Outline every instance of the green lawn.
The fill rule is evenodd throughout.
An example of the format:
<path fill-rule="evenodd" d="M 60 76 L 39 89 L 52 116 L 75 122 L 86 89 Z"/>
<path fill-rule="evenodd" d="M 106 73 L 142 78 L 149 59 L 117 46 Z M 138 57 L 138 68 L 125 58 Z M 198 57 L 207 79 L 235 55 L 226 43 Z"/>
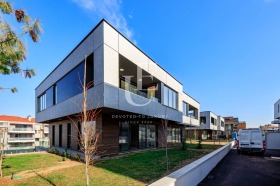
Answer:
<path fill-rule="evenodd" d="M 60 161 L 61 161 L 61 157 L 51 154 L 25 154 L 27 155 L 7 156 L 3 159 L 3 163 L 2 168 L 3 166 L 3 175 L 6 176 L 10 175 L 13 173 L 17 173 L 22 171 L 38 169 L 52 166 Z"/>
<path fill-rule="evenodd" d="M 155 150 L 153 151 L 137 153 L 116 158 L 108 160 L 101 161 L 96 163 L 95 166 L 91 166 L 91 185 L 144 185 L 158 179 L 163 176 L 166 172 L 165 150 Z M 81 165 L 70 168 L 59 170 L 46 175 L 41 175 L 20 181 L 19 185 L 85 185 L 85 172 L 84 167 L 85 166 Z M 175 167 L 183 166 L 181 164 L 188 160 L 190 156 L 188 150 L 184 151 L 178 148 L 176 149 L 169 149 L 168 151 L 169 171 L 173 171 Z M 191 158 L 194 158 L 198 156 L 206 153 L 205 150 L 193 150 Z"/>

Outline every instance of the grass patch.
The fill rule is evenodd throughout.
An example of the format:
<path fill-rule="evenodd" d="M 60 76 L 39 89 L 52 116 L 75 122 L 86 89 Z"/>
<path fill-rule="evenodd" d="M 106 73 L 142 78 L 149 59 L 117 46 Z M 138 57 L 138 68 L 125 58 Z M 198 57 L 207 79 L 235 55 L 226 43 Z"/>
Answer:
<path fill-rule="evenodd" d="M 60 161 L 61 161 L 61 157 L 55 155 L 49 154 L 27 154 L 27 155 L 7 156 L 3 159 L 3 163 L 2 167 L 3 169 L 3 175 L 6 176 L 10 175 L 13 173 L 17 173 L 23 171 L 29 170 L 33 170 L 43 168 L 52 166 Z"/>
<path fill-rule="evenodd" d="M 190 157 L 188 149 L 184 151 L 178 148 L 168 150 L 169 164 L 169 171 L 166 170 L 165 150 L 157 150 L 145 152 L 137 153 L 116 158 L 102 161 L 96 163 L 95 166 L 91 166 L 91 174 L 90 172 L 91 185 L 144 185 L 158 179 L 166 174 L 171 171 L 187 163 Z M 40 175 L 27 179 L 21 180 L 17 180 L 17 185 L 61 185 L 85 185 L 85 170 L 84 165 L 80 165 L 70 168 L 63 169 L 44 175 Z M 192 159 L 206 153 L 205 150 L 192 150 Z"/>

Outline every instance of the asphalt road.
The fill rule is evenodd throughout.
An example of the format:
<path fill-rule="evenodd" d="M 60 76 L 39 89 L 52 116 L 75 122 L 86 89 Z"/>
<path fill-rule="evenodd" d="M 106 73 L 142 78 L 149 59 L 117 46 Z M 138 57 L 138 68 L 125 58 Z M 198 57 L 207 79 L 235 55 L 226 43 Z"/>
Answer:
<path fill-rule="evenodd" d="M 237 154 L 236 149 L 232 149 L 224 158 L 206 177 L 198 186 L 229 186 L 231 185 L 236 186 L 244 185 L 249 186 L 280 186 L 280 159 L 274 159 L 270 157 L 262 157 L 256 154 L 252 155 L 246 154 Z"/>

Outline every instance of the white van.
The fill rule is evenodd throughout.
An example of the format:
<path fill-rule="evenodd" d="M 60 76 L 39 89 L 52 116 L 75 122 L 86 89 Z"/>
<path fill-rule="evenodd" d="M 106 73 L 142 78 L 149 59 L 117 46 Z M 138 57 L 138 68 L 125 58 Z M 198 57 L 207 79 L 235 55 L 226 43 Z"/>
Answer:
<path fill-rule="evenodd" d="M 253 128 L 251 129 L 240 129 L 237 136 L 237 152 L 240 153 L 241 151 L 254 152 L 260 152 L 263 154 L 265 151 L 265 136 L 263 132 L 260 128 Z"/>

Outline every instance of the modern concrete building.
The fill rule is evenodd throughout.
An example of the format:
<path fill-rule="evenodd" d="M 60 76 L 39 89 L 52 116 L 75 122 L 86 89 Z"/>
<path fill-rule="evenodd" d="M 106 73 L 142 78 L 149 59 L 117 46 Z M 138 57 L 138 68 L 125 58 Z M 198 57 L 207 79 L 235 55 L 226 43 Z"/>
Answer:
<path fill-rule="evenodd" d="M 230 138 L 231 138 L 233 132 L 237 132 L 241 129 L 246 129 L 246 122 L 244 121 L 239 121 L 239 118 L 238 117 L 228 116 L 223 118 L 225 119 L 225 135 Z"/>
<path fill-rule="evenodd" d="M 220 116 L 215 115 L 213 112 L 209 111 L 203 111 L 205 112 L 200 112 L 200 125 L 199 129 L 201 134 L 201 137 L 203 140 L 208 139 L 218 139 L 220 134 L 221 136 L 224 131 L 224 119 Z"/>
<path fill-rule="evenodd" d="M 272 124 L 278 124 L 279 129 L 280 127 L 280 98 L 274 105 L 274 121 L 272 121 Z"/>
<path fill-rule="evenodd" d="M 35 123 L 35 118 L 31 118 L 31 115 L 26 118 L 22 118 L 17 116 L 12 116 L 0 115 L 0 143 L 4 144 L 4 149 L 5 153 L 33 152 L 36 146 L 42 146 L 47 147 L 49 146 L 48 129 L 48 124 Z"/>
<path fill-rule="evenodd" d="M 84 73 L 84 61 L 86 55 L 87 77 L 87 82 L 93 81 L 93 85 L 88 89 L 88 110 L 101 109 L 95 121 L 95 126 L 98 131 L 101 131 L 98 144 L 100 154 L 110 154 L 133 149 L 152 148 L 161 146 L 163 131 L 161 125 L 163 118 L 168 121 L 169 132 L 168 137 L 170 142 L 180 142 L 184 133 L 182 129 L 186 126 L 199 126 L 199 116 L 200 104 L 194 99 L 187 94 L 183 92 L 183 85 L 131 42 L 126 38 L 106 21 L 102 20 L 98 24 L 70 53 L 42 82 L 36 89 L 36 121 L 50 124 L 50 133 L 51 145 L 65 148 L 69 148 L 79 150 L 80 147 L 76 139 L 77 131 L 81 129 L 81 121 L 74 116 L 81 111 L 80 106 L 83 99 L 80 80 Z M 78 127 L 75 127 L 69 118 L 70 117 L 76 122 Z"/>

